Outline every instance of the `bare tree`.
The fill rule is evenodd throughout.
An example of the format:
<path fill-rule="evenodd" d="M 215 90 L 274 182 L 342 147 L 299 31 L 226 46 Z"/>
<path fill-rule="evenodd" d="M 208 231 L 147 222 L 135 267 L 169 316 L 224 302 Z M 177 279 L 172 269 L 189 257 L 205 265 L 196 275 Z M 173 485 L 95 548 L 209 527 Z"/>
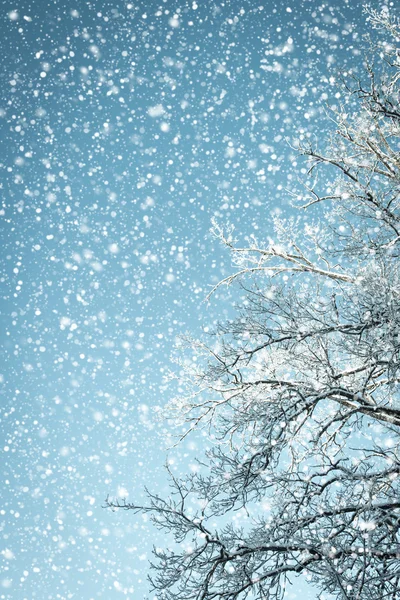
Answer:
<path fill-rule="evenodd" d="M 275 221 L 275 241 L 267 244 L 252 237 L 241 247 L 233 237 L 233 230 L 214 224 L 214 233 L 230 250 L 236 270 L 216 287 L 238 282 L 245 296 L 236 319 L 218 326 L 209 344 L 189 339 L 185 343 L 197 361 L 184 360 L 179 377 L 180 387 L 186 389 L 168 409 L 189 428 L 209 426 L 215 439 L 199 472 L 178 480 L 171 473 L 172 491 L 168 500 L 149 494 L 148 507 L 107 499 L 110 507 L 151 513 L 156 526 L 174 533 L 176 544 L 168 550 L 156 550 L 151 580 L 158 599 L 193 600 L 279 599 L 284 595 L 286 581 L 294 574 L 306 574 L 324 596 L 352 600 L 400 599 L 400 386 L 400 116 L 399 101 L 400 59 L 397 47 L 400 40 L 400 22 L 388 14 L 369 10 L 368 19 L 378 33 L 374 43 L 374 63 L 367 63 L 363 79 L 348 74 L 343 104 L 330 112 L 336 129 L 322 150 L 307 137 L 297 145 L 309 166 L 304 190 L 292 198 L 300 211 L 317 210 L 314 222 L 301 218 Z"/>

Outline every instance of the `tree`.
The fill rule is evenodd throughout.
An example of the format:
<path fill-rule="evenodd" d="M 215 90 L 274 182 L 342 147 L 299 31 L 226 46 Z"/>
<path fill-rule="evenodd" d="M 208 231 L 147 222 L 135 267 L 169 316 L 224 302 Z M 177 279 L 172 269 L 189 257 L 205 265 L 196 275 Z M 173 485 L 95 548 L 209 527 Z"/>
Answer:
<path fill-rule="evenodd" d="M 366 63 L 363 78 L 347 73 L 343 104 L 329 112 L 336 129 L 322 150 L 307 135 L 296 147 L 309 166 L 304 189 L 292 199 L 300 211 L 317 210 L 315 218 L 275 219 L 275 241 L 266 244 L 252 236 L 244 246 L 237 245 L 231 229 L 214 224 L 213 232 L 231 252 L 236 271 L 216 287 L 237 282 L 245 296 L 236 318 L 218 326 L 210 343 L 188 339 L 185 345 L 197 360 L 184 360 L 179 376 L 179 387 L 184 390 L 168 409 L 189 427 L 210 426 L 215 440 L 199 472 L 179 480 L 171 474 L 172 496 L 166 500 L 150 493 L 147 507 L 107 498 L 107 506 L 151 513 L 156 526 L 174 533 L 176 544 L 168 550 L 156 550 L 151 580 L 158 599 L 199 600 L 282 599 L 286 580 L 293 574 L 309 574 L 322 596 L 351 600 L 400 598 L 400 389 L 400 115 L 399 102 L 400 58 L 396 46 L 400 38 L 400 22 L 385 12 L 368 11 L 367 17 L 376 34 L 373 44 L 374 62 Z M 239 514 L 248 514 L 246 519 L 234 518 Z"/>

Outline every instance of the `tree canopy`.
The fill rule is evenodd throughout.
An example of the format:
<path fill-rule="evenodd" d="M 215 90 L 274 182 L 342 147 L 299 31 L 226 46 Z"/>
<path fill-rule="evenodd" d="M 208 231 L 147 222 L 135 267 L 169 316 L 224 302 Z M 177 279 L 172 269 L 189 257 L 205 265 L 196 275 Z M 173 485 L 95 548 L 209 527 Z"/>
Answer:
<path fill-rule="evenodd" d="M 213 232 L 230 251 L 235 270 L 215 288 L 236 283 L 245 299 L 237 309 L 237 318 L 220 324 L 207 341 L 186 339 L 184 345 L 192 360 L 183 360 L 177 377 L 182 391 L 167 409 L 171 417 L 187 424 L 187 430 L 208 426 L 213 434 L 212 447 L 198 472 L 177 480 L 171 473 L 171 496 L 165 499 L 149 493 L 148 506 L 107 498 L 107 506 L 151 513 L 156 526 L 174 533 L 176 544 L 170 549 L 156 549 L 151 582 L 157 598 L 167 600 L 239 600 L 247 598 L 276 600 L 283 597 L 286 580 L 295 574 L 305 574 L 315 583 L 321 597 L 353 600 L 392 599 L 400 597 L 400 398 L 399 394 L 400 342 L 400 88 L 399 21 L 387 12 L 368 11 L 367 18 L 373 31 L 370 61 L 365 62 L 363 76 L 343 73 L 342 102 L 326 112 L 335 125 L 330 139 L 319 142 L 304 134 L 295 147 L 308 166 L 303 188 L 290 193 L 300 216 L 274 220 L 274 240 L 252 236 L 239 243 L 231 227 L 214 223 Z"/>

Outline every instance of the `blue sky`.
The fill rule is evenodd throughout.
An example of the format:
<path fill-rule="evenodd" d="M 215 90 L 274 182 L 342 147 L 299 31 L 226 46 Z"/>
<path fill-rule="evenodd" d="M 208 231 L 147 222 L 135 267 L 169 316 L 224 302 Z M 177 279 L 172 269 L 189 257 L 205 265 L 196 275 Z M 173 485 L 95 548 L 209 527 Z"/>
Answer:
<path fill-rule="evenodd" d="M 307 131 L 319 137 L 330 127 L 323 116 L 326 102 L 336 102 L 334 82 L 338 71 L 360 63 L 359 40 L 365 29 L 361 8 L 342 1 L 330 2 L 170 2 L 1 2 L 1 40 L 0 131 L 1 212 L 0 301 L 2 353 L 1 380 L 2 498 L 0 515 L 2 541 L 0 599 L 65 598 L 95 599 L 144 598 L 151 545 L 164 542 L 143 518 L 109 512 L 101 508 L 106 494 L 143 498 L 143 486 L 160 491 L 167 489 L 164 471 L 166 426 L 155 417 L 173 392 L 164 382 L 176 336 L 189 331 L 198 336 L 231 313 L 236 291 L 217 293 L 209 304 L 204 301 L 209 288 L 230 271 L 229 259 L 208 234 L 212 217 L 235 224 L 237 235 L 272 235 L 271 216 L 290 211 L 287 187 L 293 187 L 300 166 L 287 141 Z M 198 434 L 168 455 L 176 473 L 187 471 L 204 441 Z M 304 597 L 304 588 L 292 587 L 289 597 Z"/>

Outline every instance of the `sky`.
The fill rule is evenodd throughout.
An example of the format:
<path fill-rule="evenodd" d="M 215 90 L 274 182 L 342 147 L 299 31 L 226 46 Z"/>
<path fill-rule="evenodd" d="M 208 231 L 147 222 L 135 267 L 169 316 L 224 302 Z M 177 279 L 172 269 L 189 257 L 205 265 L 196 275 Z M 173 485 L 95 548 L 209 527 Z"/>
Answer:
<path fill-rule="evenodd" d="M 0 599 L 144 599 L 152 546 L 167 543 L 144 517 L 103 509 L 105 496 L 143 500 L 145 487 L 166 494 L 165 461 L 177 475 L 191 471 L 194 458 L 207 442 L 200 432 L 169 452 L 171 427 L 158 418 L 159 411 L 175 392 L 166 382 L 177 337 L 187 332 L 199 337 L 232 313 L 236 290 L 220 289 L 209 302 L 204 301 L 212 285 L 231 272 L 230 259 L 210 234 L 211 219 L 233 223 L 239 240 L 250 234 L 271 236 L 273 215 L 292 214 L 290 195 L 302 167 L 289 142 L 307 133 L 320 140 L 331 126 L 325 115 L 326 105 L 341 101 L 335 83 L 338 73 L 361 62 L 360 41 L 367 28 L 360 3 L 313 1 L 218 1 L 72 2 L 38 0 L 34 2 L 0 2 L 0 201 L 0 331 L 2 354 L 0 373 L 1 504 L 0 509 Z M 305 598 L 305 587 L 295 582 L 287 598 Z"/>

